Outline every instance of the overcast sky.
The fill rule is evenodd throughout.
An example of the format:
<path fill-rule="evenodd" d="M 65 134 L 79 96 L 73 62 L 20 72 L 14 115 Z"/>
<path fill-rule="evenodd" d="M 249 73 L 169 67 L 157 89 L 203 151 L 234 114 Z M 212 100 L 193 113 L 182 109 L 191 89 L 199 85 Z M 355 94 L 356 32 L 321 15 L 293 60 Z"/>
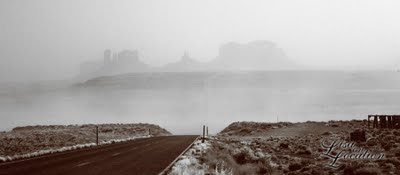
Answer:
<path fill-rule="evenodd" d="M 58 79 L 67 78 L 77 74 L 79 64 L 86 60 L 101 59 L 103 50 L 109 48 L 114 50 L 129 49 L 138 49 L 142 56 L 144 62 L 154 65 L 160 65 L 178 60 L 185 50 L 193 57 L 203 62 L 214 58 L 218 53 L 218 48 L 221 44 L 231 41 L 245 43 L 255 40 L 269 40 L 275 42 L 296 63 L 317 68 L 338 68 L 351 67 L 360 69 L 398 66 L 400 62 L 400 1 L 396 0 L 278 0 L 243 1 L 229 0 L 95 0 L 0 0 L 0 81 L 16 81 Z"/>

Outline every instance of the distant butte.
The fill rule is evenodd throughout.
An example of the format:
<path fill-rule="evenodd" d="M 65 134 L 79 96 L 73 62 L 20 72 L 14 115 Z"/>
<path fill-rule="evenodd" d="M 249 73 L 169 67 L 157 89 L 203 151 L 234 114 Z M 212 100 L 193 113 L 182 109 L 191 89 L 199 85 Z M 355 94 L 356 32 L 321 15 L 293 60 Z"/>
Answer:
<path fill-rule="evenodd" d="M 218 56 L 211 61 L 207 62 L 201 62 L 191 58 L 187 52 L 185 52 L 180 60 L 176 62 L 169 63 L 161 67 L 151 67 L 140 60 L 138 50 L 124 50 L 120 52 L 113 52 L 108 49 L 104 51 L 104 56 L 103 61 L 86 62 L 81 65 L 81 72 L 80 77 L 84 79 L 92 78 L 100 76 L 114 75 L 119 74 L 139 72 L 189 72 L 230 70 L 228 71 L 241 70 L 286 70 L 293 69 L 295 65 L 286 55 L 283 50 L 276 46 L 273 42 L 262 40 L 242 44 L 231 42 L 224 44 L 220 47 Z"/>

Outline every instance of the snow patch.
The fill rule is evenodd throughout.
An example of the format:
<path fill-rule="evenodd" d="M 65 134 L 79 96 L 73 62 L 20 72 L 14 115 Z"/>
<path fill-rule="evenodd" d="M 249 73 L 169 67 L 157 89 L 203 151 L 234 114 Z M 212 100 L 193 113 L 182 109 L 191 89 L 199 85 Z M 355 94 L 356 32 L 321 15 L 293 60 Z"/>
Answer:
<path fill-rule="evenodd" d="M 181 159 L 177 161 L 172 168 L 172 171 L 168 174 L 171 175 L 202 175 L 206 174 L 206 170 L 209 169 L 204 165 L 200 164 L 199 159 L 201 155 L 202 154 L 206 152 L 208 148 L 210 148 L 211 144 L 207 141 L 204 142 L 206 143 L 201 143 L 201 140 L 197 140 L 193 145 L 184 155 L 179 158 Z"/>
<path fill-rule="evenodd" d="M 0 160 L 1 162 L 5 162 L 7 160 L 6 157 L 4 157 L 0 156 Z"/>

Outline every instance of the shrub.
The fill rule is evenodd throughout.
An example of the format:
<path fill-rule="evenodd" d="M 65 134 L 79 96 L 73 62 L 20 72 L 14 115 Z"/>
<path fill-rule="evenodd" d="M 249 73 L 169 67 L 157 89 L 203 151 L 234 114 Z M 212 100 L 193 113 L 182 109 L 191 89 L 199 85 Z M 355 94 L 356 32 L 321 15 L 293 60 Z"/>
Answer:
<path fill-rule="evenodd" d="M 332 133 L 328 131 L 325 132 L 320 135 L 328 136 L 333 134 Z"/>
<path fill-rule="evenodd" d="M 244 151 L 236 148 L 237 144 L 232 144 L 221 146 L 226 143 L 218 142 L 212 142 L 212 145 L 205 155 L 200 158 L 200 162 L 206 164 L 212 171 L 219 172 L 215 174 L 221 175 L 221 167 L 223 171 L 229 174 L 240 175 L 255 174 L 272 174 L 273 171 L 271 166 L 269 164 L 265 159 L 250 160 L 250 156 L 248 151 Z M 234 150 L 241 150 L 239 151 L 232 151 Z"/>
<path fill-rule="evenodd" d="M 302 165 L 301 164 L 296 162 L 297 163 L 291 163 L 288 168 L 290 171 L 294 171 L 298 170 L 302 168 Z"/>
<path fill-rule="evenodd" d="M 251 130 L 247 128 L 242 128 L 244 129 L 240 129 L 239 132 L 241 134 L 247 134 L 251 133 Z"/>
<path fill-rule="evenodd" d="M 281 148 L 285 149 L 289 148 L 289 144 L 285 142 L 281 142 L 279 146 Z"/>
<path fill-rule="evenodd" d="M 356 170 L 357 170 L 363 166 L 360 163 L 356 162 L 350 162 L 349 164 L 343 165 L 344 169 L 343 167 L 343 174 L 346 175 L 355 175 Z"/>
<path fill-rule="evenodd" d="M 368 167 L 363 167 L 363 168 L 356 170 L 357 171 L 353 174 L 358 175 L 377 175 L 382 173 L 377 169 Z"/>
<path fill-rule="evenodd" d="M 237 164 L 233 166 L 233 174 L 236 175 L 241 175 L 258 174 L 258 169 L 257 165 L 253 164 L 250 164 L 238 165 Z"/>
<path fill-rule="evenodd" d="M 246 163 L 247 162 L 246 158 L 246 154 L 243 152 L 241 152 L 233 156 L 235 161 L 237 162 L 235 163 L 241 164 L 241 165 Z"/>

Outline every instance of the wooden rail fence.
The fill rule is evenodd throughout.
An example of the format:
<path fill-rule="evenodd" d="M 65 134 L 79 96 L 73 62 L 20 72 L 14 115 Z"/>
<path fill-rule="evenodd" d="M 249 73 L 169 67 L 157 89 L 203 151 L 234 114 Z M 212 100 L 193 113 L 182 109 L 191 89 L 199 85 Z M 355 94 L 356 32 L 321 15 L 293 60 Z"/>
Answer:
<path fill-rule="evenodd" d="M 368 127 L 370 127 L 370 122 L 371 124 L 370 118 L 373 118 L 373 124 L 372 122 L 373 128 L 381 128 L 396 129 L 400 129 L 400 115 L 368 115 Z"/>

